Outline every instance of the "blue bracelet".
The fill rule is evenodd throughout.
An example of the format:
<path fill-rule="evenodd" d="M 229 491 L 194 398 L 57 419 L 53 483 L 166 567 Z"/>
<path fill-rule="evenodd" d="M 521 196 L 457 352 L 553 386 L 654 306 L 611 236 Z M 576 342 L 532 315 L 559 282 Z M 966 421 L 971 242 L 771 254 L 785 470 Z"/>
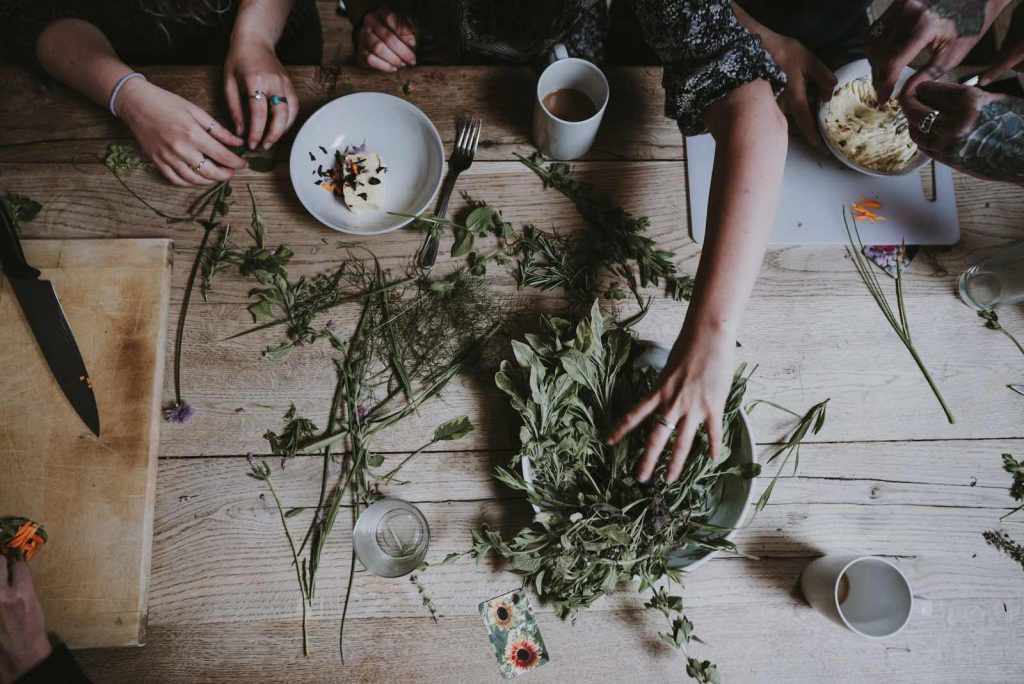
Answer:
<path fill-rule="evenodd" d="M 136 72 L 132 72 L 122 77 L 115 85 L 112 90 L 108 103 L 108 107 L 111 113 L 115 116 L 119 116 L 115 108 L 116 99 L 120 91 L 129 80 L 137 77 L 146 80 L 146 78 L 143 74 Z"/>

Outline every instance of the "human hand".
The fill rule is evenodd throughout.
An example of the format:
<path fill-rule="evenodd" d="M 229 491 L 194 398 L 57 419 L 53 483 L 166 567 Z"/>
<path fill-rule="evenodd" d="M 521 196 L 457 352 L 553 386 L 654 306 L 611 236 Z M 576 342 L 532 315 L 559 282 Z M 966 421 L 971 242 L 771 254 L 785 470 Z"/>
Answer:
<path fill-rule="evenodd" d="M 0 554 L 0 684 L 9 684 L 17 680 L 47 657 L 52 649 L 46 634 L 44 618 L 41 605 L 38 599 L 27 563 L 18 561 L 8 567 L 8 561 Z"/>
<path fill-rule="evenodd" d="M 1024 5 L 1019 5 L 1014 11 L 1006 37 L 991 65 L 988 70 L 981 74 L 978 83 L 979 87 L 984 87 L 1000 76 L 1006 71 L 1012 69 L 1020 72 L 1024 64 Z"/>
<path fill-rule="evenodd" d="M 246 135 L 248 148 L 255 151 L 259 147 L 266 151 L 293 125 L 299 112 L 299 102 L 291 80 L 275 53 L 273 44 L 268 41 L 233 36 L 224 67 L 224 82 L 225 94 L 237 136 Z M 247 104 L 249 114 L 248 129 L 246 134 L 246 121 L 242 104 L 243 98 Z"/>
<path fill-rule="evenodd" d="M 881 104 L 889 100 L 902 70 L 925 48 L 930 48 L 932 55 L 930 61 L 906 82 L 902 91 L 911 96 L 922 82 L 937 79 L 959 64 L 980 39 L 993 21 L 1010 0 L 896 0 L 889 8 L 871 27 L 866 49 L 872 68 L 873 84 Z"/>
<path fill-rule="evenodd" d="M 777 100 L 782 111 L 791 119 L 806 141 L 822 153 L 829 154 L 822 139 L 811 104 L 809 86 L 813 85 L 821 102 L 826 102 L 830 100 L 837 81 L 833 72 L 811 52 L 798 41 L 778 34 L 763 37 L 763 44 L 778 66 L 786 73 L 787 85 Z"/>
<path fill-rule="evenodd" d="M 227 130 L 197 106 L 178 96 L 141 79 L 133 79 L 127 83 L 118 100 L 117 107 L 121 117 L 132 131 L 139 143 L 163 175 L 175 185 L 183 186 L 204 185 L 230 179 L 235 171 L 246 166 L 246 162 L 226 147 L 242 145 L 242 140 Z"/>
<path fill-rule="evenodd" d="M 637 473 L 637 479 L 644 483 L 651 478 L 667 443 L 675 436 L 665 477 L 667 483 L 673 483 L 681 473 L 699 427 L 703 424 L 708 434 L 712 459 L 717 459 L 721 452 L 724 408 L 733 375 L 733 341 L 712 333 L 694 335 L 692 341 L 684 330 L 676 342 L 653 393 L 628 413 L 609 436 L 609 443 L 615 444 L 649 417 L 654 416 L 654 421 Z M 677 425 L 674 432 L 670 425 Z"/>
<path fill-rule="evenodd" d="M 977 88 L 942 82 L 925 82 L 917 89 L 917 96 L 924 107 L 906 106 L 911 138 L 931 157 L 963 172 L 985 179 L 1018 183 L 1024 182 L 1024 99 L 988 93 Z M 922 121 L 926 122 L 927 133 L 921 130 Z M 929 128 L 926 116 L 933 120 Z"/>
<path fill-rule="evenodd" d="M 367 13 L 364 17 L 358 34 L 356 50 L 358 63 L 363 66 L 386 72 L 394 72 L 406 66 L 414 66 L 416 62 L 416 28 L 404 20 L 394 11 L 385 6 Z"/>

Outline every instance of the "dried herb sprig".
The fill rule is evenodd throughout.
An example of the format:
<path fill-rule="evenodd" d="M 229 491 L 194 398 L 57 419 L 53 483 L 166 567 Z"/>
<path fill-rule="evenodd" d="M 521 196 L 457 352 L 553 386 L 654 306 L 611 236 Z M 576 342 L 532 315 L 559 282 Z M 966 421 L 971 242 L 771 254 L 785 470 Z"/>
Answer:
<path fill-rule="evenodd" d="M 1017 340 L 1015 336 L 1003 327 L 999 322 L 998 316 L 994 310 L 988 309 L 978 311 L 978 316 L 985 320 L 985 327 L 991 330 L 995 330 L 1001 332 L 1010 339 L 1021 353 L 1024 354 L 1024 346 Z"/>
<path fill-rule="evenodd" d="M 760 473 L 758 464 L 728 464 L 747 377 L 740 368 L 725 406 L 723 460 L 712 462 L 706 430 L 700 430 L 678 481 L 668 485 L 660 475 L 647 485 L 637 482 L 634 474 L 648 433 L 645 426 L 617 445 L 607 445 L 603 439 L 626 407 L 646 397 L 656 384 L 657 371 L 633 365 L 641 350 L 629 329 L 636 319 L 621 323 L 602 315 L 595 302 L 589 318 L 575 325 L 558 318 L 543 319 L 544 331 L 511 343 L 515 361 L 504 362 L 494 382 L 506 394 L 520 421 L 520 445 L 509 466 L 497 468 L 496 479 L 524 495 L 537 512 L 534 522 L 509 539 L 485 526 L 473 532 L 473 546 L 467 551 L 448 555 L 441 563 L 450 563 L 466 555 L 480 559 L 488 554 L 507 560 L 514 571 L 564 618 L 571 618 L 625 581 L 639 580 L 639 591 L 654 590 L 647 607 L 663 612 L 670 625 L 660 638 L 686 654 L 688 675 L 701 682 L 718 682 L 716 666 L 688 655 L 687 648 L 694 639 L 692 622 L 683 613 L 682 597 L 668 594 L 671 583 L 682 585 L 681 554 L 697 555 L 715 550 L 737 551 L 724 529 L 710 522 L 724 483 L 730 478 L 752 479 Z M 794 452 L 809 431 L 820 429 L 825 411 L 812 408 L 777 455 Z"/>
<path fill-rule="evenodd" d="M 1013 479 L 1009 492 L 1011 497 L 1020 504 L 1003 515 L 1002 520 L 1024 509 L 1024 460 L 1018 461 L 1010 453 L 1003 453 L 1002 457 L 1003 461 L 1003 469 L 1011 475 Z M 1014 540 L 1006 533 L 990 530 L 982 534 L 988 544 L 1003 552 L 1018 563 L 1024 570 L 1024 546 Z"/>
<path fill-rule="evenodd" d="M 20 232 L 22 222 L 32 221 L 42 209 L 42 205 L 26 196 L 11 192 L 7 192 L 3 197 L 0 197 L 0 203 L 7 207 L 15 225 L 15 229 Z"/>
<path fill-rule="evenodd" d="M 901 261 L 897 261 L 896 293 L 897 311 L 894 312 L 870 264 L 863 255 L 863 244 L 855 221 L 851 232 L 851 221 L 847 217 L 847 208 L 843 207 L 842 217 L 850 243 L 847 251 L 859 275 L 887 321 L 913 358 L 941 406 L 950 425 L 955 423 L 955 418 L 919 354 L 912 338 L 905 306 L 903 292 L 903 269 Z"/>
<path fill-rule="evenodd" d="M 410 581 L 416 588 L 421 598 L 423 606 L 427 609 L 431 618 L 435 624 L 439 624 L 439 613 L 425 585 L 419 579 L 418 575 L 414 573 L 410 575 Z"/>

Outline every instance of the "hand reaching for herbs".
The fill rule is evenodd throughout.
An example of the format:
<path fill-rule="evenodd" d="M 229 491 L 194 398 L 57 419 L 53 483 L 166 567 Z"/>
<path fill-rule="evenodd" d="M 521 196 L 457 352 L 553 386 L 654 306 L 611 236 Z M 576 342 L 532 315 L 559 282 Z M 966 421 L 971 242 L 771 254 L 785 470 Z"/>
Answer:
<path fill-rule="evenodd" d="M 236 133 L 239 137 L 246 133 L 247 145 L 251 150 L 268 149 L 294 124 L 299 111 L 299 102 L 291 80 L 275 53 L 275 46 L 282 33 L 291 5 L 287 0 L 275 0 L 271 2 L 241 2 L 238 11 L 224 68 L 224 80 L 225 94 Z M 243 100 L 249 115 L 247 121 L 243 105 Z"/>
<path fill-rule="evenodd" d="M 942 82 L 926 82 L 917 89 L 917 97 L 922 105 L 911 103 L 905 106 L 910 124 L 909 131 L 914 142 L 934 159 L 979 178 L 1024 184 L 1024 99 L 989 93 L 977 88 Z M 927 133 L 921 131 L 919 124 L 930 111 L 937 112 Z"/>
<path fill-rule="evenodd" d="M 416 65 L 416 28 L 386 6 L 367 13 L 364 17 L 358 34 L 356 50 L 359 64 L 363 66 L 386 72 L 394 72 L 401 68 Z"/>

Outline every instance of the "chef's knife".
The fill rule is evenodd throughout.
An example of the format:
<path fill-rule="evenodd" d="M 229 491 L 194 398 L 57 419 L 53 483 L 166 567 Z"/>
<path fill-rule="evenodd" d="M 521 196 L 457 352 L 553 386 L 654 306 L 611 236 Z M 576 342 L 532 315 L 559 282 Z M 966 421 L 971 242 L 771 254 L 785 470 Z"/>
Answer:
<path fill-rule="evenodd" d="M 1024 384 L 1009 384 L 1008 387 L 1015 392 L 1023 396 L 1024 396 Z"/>
<path fill-rule="evenodd" d="M 51 283 L 40 278 L 40 272 L 27 263 L 16 231 L 16 221 L 7 203 L 0 200 L 0 263 L 20 304 L 22 311 L 53 374 L 66 397 L 85 424 L 98 437 L 100 433 L 99 418 L 91 381 L 73 335 Z"/>

